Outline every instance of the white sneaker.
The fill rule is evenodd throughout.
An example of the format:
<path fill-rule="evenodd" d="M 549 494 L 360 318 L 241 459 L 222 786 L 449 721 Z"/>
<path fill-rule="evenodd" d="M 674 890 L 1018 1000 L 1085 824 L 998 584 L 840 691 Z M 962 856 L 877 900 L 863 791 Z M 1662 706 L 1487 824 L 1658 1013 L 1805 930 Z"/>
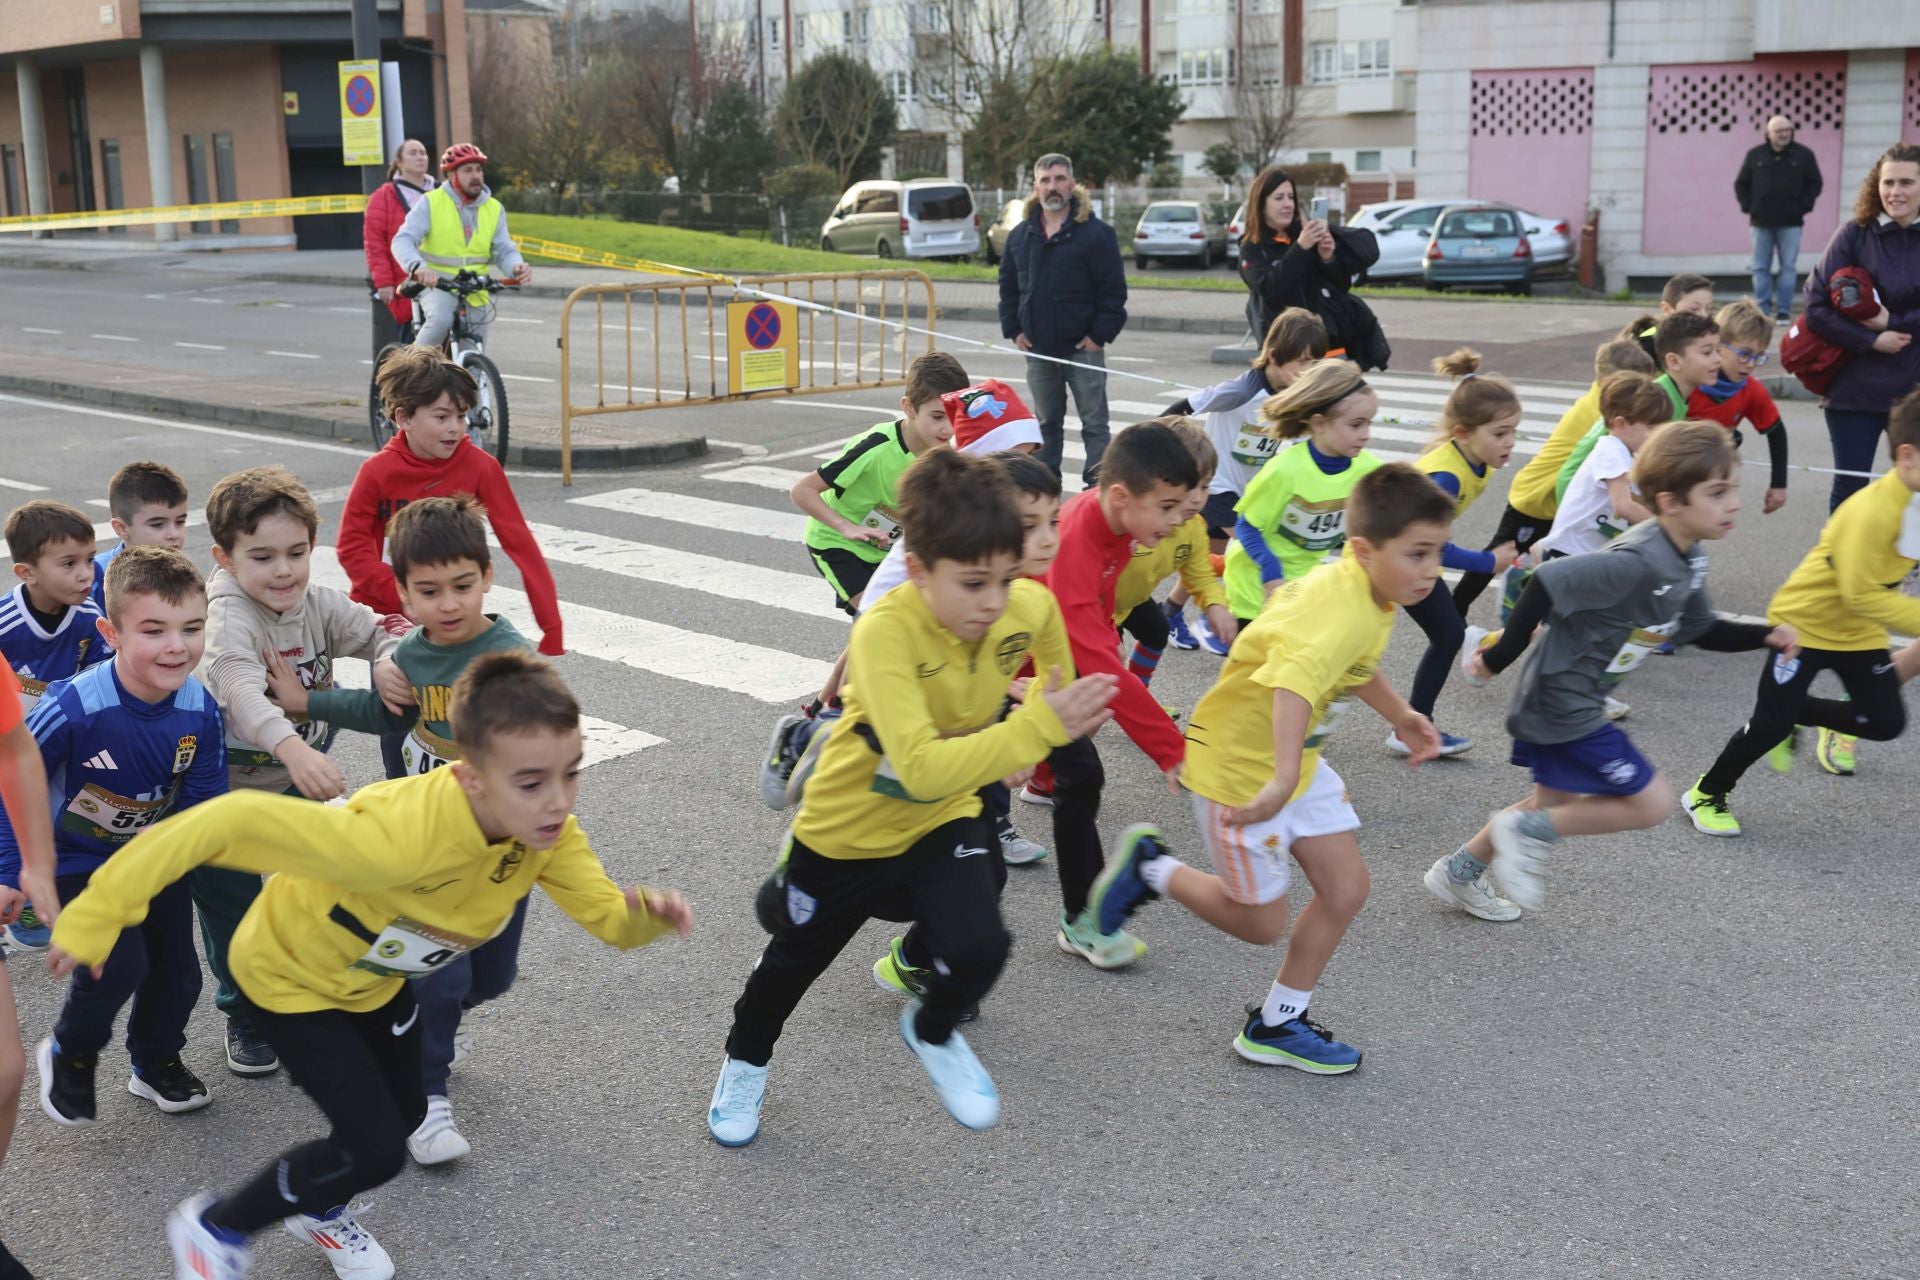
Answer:
<path fill-rule="evenodd" d="M 470 1058 L 473 1050 L 473 1033 L 463 1025 L 455 1031 L 452 1042 L 453 1053 L 449 1063 L 449 1068 L 458 1067 Z"/>
<path fill-rule="evenodd" d="M 1017 798 L 1026 803 L 1043 807 L 1051 807 L 1055 804 L 1052 792 L 1041 792 L 1034 789 L 1032 784 L 1024 785 L 1017 794 Z"/>
<path fill-rule="evenodd" d="M 217 1200 L 215 1193 L 208 1191 L 192 1196 L 173 1210 L 166 1223 L 166 1236 L 174 1259 L 176 1280 L 243 1280 L 250 1268 L 252 1257 L 250 1245 L 244 1242 L 236 1244 L 220 1239 L 204 1224 L 203 1215 Z"/>
<path fill-rule="evenodd" d="M 1045 859 L 1049 853 L 1045 847 L 1024 837 L 1009 824 L 1000 829 L 999 836 L 1004 862 L 1008 865 L 1028 865 Z"/>
<path fill-rule="evenodd" d="M 750 1064 L 727 1057 L 712 1094 L 708 1119 L 710 1134 L 718 1144 L 730 1147 L 740 1147 L 751 1143 L 757 1135 L 769 1068 Z"/>
<path fill-rule="evenodd" d="M 944 1044 L 931 1044 L 920 1039 L 913 1029 L 922 1002 L 915 998 L 902 1010 L 900 1032 L 903 1040 L 919 1059 L 932 1081 L 944 1107 L 958 1123 L 972 1130 L 984 1130 L 996 1124 L 1000 1113 L 999 1099 L 993 1082 L 961 1033 L 956 1029 Z"/>
<path fill-rule="evenodd" d="M 289 1234 L 313 1244 L 324 1252 L 339 1280 L 391 1280 L 395 1273 L 394 1265 L 389 1255 L 357 1221 L 353 1214 L 368 1207 L 364 1202 L 342 1207 L 326 1218 L 297 1214 L 284 1220 L 284 1226 Z"/>
<path fill-rule="evenodd" d="M 1453 879 L 1447 870 L 1450 854 L 1438 859 L 1424 876 L 1423 883 L 1436 897 L 1481 919 L 1496 922 L 1512 921 L 1522 915 L 1521 908 L 1497 893 L 1490 871 L 1484 871 L 1472 881 L 1464 884 Z"/>
<path fill-rule="evenodd" d="M 420 1125 L 407 1139 L 407 1148 L 413 1159 L 422 1166 L 446 1163 L 470 1154 L 472 1145 L 457 1129 L 449 1100 L 445 1096 L 429 1095 L 427 1115 Z"/>
<path fill-rule="evenodd" d="M 1460 668 L 1464 679 L 1473 687 L 1485 687 L 1490 683 L 1488 679 L 1475 674 L 1470 665 L 1473 658 L 1483 648 L 1490 633 L 1486 628 L 1470 625 L 1465 628 L 1461 653 Z"/>
<path fill-rule="evenodd" d="M 1498 882 L 1509 900 L 1524 911 L 1540 911 L 1544 901 L 1544 870 L 1549 844 L 1521 833 L 1519 824 L 1526 811 L 1508 810 L 1495 815 L 1491 822 L 1490 837 L 1497 854 L 1496 863 Z"/>
<path fill-rule="evenodd" d="M 1630 713 L 1631 709 L 1630 705 L 1610 696 L 1606 696 L 1604 704 L 1604 713 L 1607 721 L 1618 721 L 1627 717 Z"/>

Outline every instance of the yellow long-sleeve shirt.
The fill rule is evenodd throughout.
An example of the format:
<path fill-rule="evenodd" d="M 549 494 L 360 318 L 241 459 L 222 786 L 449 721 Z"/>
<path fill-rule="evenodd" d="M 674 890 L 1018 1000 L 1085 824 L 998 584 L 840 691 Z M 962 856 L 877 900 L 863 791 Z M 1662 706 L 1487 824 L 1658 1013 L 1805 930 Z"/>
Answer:
<path fill-rule="evenodd" d="M 1015 581 L 1006 610 L 979 641 L 968 643 L 938 623 L 919 590 L 908 585 L 890 592 L 856 621 L 849 644 L 844 715 L 824 748 L 791 831 L 798 840 L 825 857 L 850 860 L 894 857 L 943 823 L 979 814 L 978 788 L 1036 763 L 1071 738 L 1038 691 L 1050 669 L 1058 668 L 1063 682 L 1073 679 L 1073 663 L 1062 615 L 1052 593 L 1038 581 Z M 1011 683 L 1031 653 L 1037 674 L 1026 700 L 1001 721 L 999 714 Z"/>
<path fill-rule="evenodd" d="M 1216 604 L 1226 607 L 1226 593 L 1211 563 L 1210 547 L 1204 519 L 1196 515 L 1178 527 L 1172 534 L 1153 547 L 1134 546 L 1131 558 L 1116 583 L 1114 622 L 1118 625 L 1137 607 L 1148 600 L 1159 583 L 1176 571 L 1201 611 Z"/>
<path fill-rule="evenodd" d="M 53 942 L 85 965 L 104 962 L 121 930 L 143 920 L 152 897 L 195 867 L 207 864 L 270 876 L 237 929 L 229 956 L 232 973 L 248 999 L 270 1012 L 371 1011 L 387 1003 L 406 979 L 430 972 L 495 935 L 535 884 L 594 936 L 621 949 L 641 946 L 673 928 L 670 923 L 628 906 L 623 890 L 610 879 L 571 815 L 553 847 L 535 851 L 514 840 L 488 842 L 453 769 L 366 786 L 343 807 L 319 806 L 300 798 L 249 791 L 234 791 L 153 826 L 115 853 L 60 915 Z"/>
<path fill-rule="evenodd" d="M 1826 650 L 1855 651 L 1889 647 L 1889 629 L 1920 635 L 1920 599 L 1903 593 L 1902 583 L 1920 564 L 1920 496 L 1909 490 L 1897 472 L 1886 474 L 1845 500 L 1828 520 L 1817 543 L 1771 599 L 1768 622 L 1792 624 L 1802 645 Z"/>
<path fill-rule="evenodd" d="M 1551 521 L 1559 507 L 1554 488 L 1559 471 L 1576 446 L 1600 417 L 1598 380 L 1576 401 L 1560 420 L 1539 452 L 1520 469 L 1510 485 L 1508 501 L 1516 510 L 1540 520 Z"/>

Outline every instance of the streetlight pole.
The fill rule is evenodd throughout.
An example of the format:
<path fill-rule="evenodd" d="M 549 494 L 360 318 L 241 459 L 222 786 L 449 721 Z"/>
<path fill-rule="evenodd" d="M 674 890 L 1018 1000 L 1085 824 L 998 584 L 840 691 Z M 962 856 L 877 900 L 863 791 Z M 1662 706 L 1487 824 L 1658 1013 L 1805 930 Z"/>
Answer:
<path fill-rule="evenodd" d="M 355 60 L 379 62 L 381 57 L 381 43 L 378 23 L 377 0 L 352 0 L 351 23 L 353 54 Z M 362 194 L 371 196 L 386 178 L 383 165 L 361 165 Z M 374 83 L 380 83 L 380 76 L 376 67 Z"/>

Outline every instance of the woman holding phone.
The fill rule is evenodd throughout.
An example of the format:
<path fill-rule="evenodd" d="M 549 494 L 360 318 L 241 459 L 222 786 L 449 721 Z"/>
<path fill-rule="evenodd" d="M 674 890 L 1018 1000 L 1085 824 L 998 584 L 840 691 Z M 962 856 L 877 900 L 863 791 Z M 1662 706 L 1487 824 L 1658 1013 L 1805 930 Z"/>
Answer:
<path fill-rule="evenodd" d="M 1238 269 L 1250 293 L 1246 313 L 1256 341 L 1262 340 L 1276 316 L 1289 307 L 1301 307 L 1319 316 L 1328 329 L 1329 354 L 1353 360 L 1364 369 L 1385 368 L 1391 351 L 1370 308 L 1351 294 L 1352 281 L 1378 259 L 1378 248 L 1371 231 L 1331 227 L 1324 200 L 1313 200 L 1304 218 L 1293 180 L 1284 170 L 1275 165 L 1262 171 L 1249 186 Z"/>

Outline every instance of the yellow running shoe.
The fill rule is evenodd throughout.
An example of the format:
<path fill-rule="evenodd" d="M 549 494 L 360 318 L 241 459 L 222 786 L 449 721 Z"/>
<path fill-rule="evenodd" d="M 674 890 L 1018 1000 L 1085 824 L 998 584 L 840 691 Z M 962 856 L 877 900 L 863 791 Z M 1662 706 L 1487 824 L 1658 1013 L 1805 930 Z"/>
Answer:
<path fill-rule="evenodd" d="M 1856 737 L 1821 727 L 1818 733 L 1815 752 L 1817 761 L 1826 772 L 1839 776 L 1853 776 L 1856 770 Z"/>
<path fill-rule="evenodd" d="M 1801 731 L 1796 727 L 1788 736 L 1769 750 L 1767 758 L 1770 768 L 1778 774 L 1785 775 L 1792 771 Z"/>

